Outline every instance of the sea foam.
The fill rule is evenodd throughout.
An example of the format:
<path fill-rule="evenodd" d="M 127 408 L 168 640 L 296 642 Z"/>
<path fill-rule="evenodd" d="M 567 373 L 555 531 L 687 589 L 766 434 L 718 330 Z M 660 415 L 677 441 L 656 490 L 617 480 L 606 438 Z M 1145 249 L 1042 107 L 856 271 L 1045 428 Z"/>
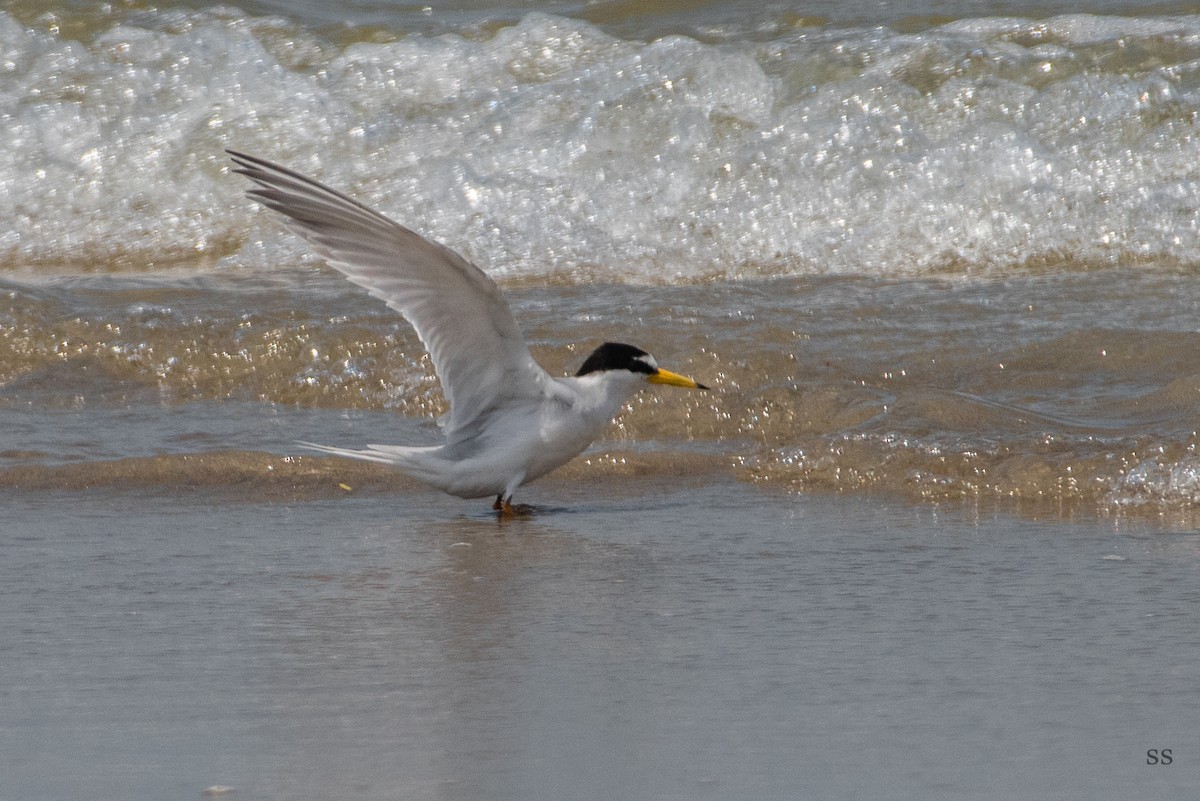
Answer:
<path fill-rule="evenodd" d="M 582 21 L 537 14 L 485 35 L 392 35 L 338 43 L 282 19 L 258 18 L 225 9 L 117 14 L 112 25 L 87 37 L 27 26 L 0 12 L 0 110 L 8 145 L 0 154 L 0 191 L 10 204 L 9 224 L 0 228 L 0 263 L 13 270 L 148 270 L 221 266 L 265 269 L 311 261 L 304 247 L 240 198 L 244 182 L 228 173 L 226 146 L 261 155 L 315 176 L 468 255 L 496 275 L 658 282 L 752 275 L 990 273 L 1049 266 L 1193 265 L 1200 250 L 1200 147 L 1195 119 L 1200 108 L 1200 17 L 1133 19 L 1075 15 L 1047 20 L 969 19 L 911 34 L 880 28 L 790 27 L 769 39 L 664 37 L 647 42 L 616 38 Z"/>

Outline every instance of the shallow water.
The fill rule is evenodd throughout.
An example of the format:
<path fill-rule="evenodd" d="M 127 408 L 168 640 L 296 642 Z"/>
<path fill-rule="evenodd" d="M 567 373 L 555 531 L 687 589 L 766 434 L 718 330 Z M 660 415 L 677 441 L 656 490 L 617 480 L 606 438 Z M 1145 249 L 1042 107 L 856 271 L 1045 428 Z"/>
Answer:
<path fill-rule="evenodd" d="M 608 339 L 633 339 L 671 367 L 713 386 L 709 394 L 671 390 L 643 393 L 593 452 L 673 453 L 676 461 L 739 479 L 792 488 L 897 494 L 915 498 L 1043 502 L 1090 513 L 1189 516 L 1200 497 L 1195 421 L 1200 411 L 1200 375 L 1194 355 L 1200 347 L 1200 285 L 1183 273 L 1099 271 L 986 279 L 833 277 L 775 279 L 664 287 L 611 285 L 509 286 L 509 297 L 538 358 L 556 375 L 573 372 L 591 348 Z M 435 376 L 411 328 L 336 275 L 279 270 L 269 279 L 213 274 L 182 279 L 106 276 L 0 281 L 7 383 L 0 387 L 0 412 L 12 437 L 0 451 L 0 485 L 87 486 L 104 474 L 169 490 L 197 480 L 196 456 L 219 451 L 242 468 L 227 474 L 226 483 L 274 479 L 265 455 L 300 456 L 297 440 L 360 446 L 368 442 L 435 442 L 434 418 L 446 410 Z M 307 456 L 291 464 L 300 472 L 347 470 L 339 461 Z"/>
<path fill-rule="evenodd" d="M 238 798 L 777 798 L 886 795 L 891 798 L 1181 798 L 1197 783 L 1196 697 L 1200 644 L 1192 625 L 1200 540 L 1138 524 L 1040 522 L 980 514 L 968 506 L 933 508 L 820 496 L 791 496 L 726 482 L 697 487 L 661 479 L 650 489 L 619 480 L 608 488 L 557 484 L 563 505 L 506 526 L 424 493 L 263 505 L 199 492 L 169 499 L 141 492 L 8 495 L 0 572 L 0 640 L 5 668 L 0 754 L 7 798 L 188 798 L 213 785 L 235 786 Z M 1153 768 L 1144 762 L 1149 748 L 1174 748 L 1175 765 Z"/>
<path fill-rule="evenodd" d="M 0 236 L 0 430 L 20 433 L 0 440 L 0 484 L 29 484 L 26 472 L 78 461 L 160 457 L 119 471 L 154 469 L 167 487 L 185 478 L 176 458 L 219 449 L 264 465 L 261 453 L 290 454 L 291 409 L 389 410 L 402 416 L 331 428 L 323 421 L 303 436 L 347 445 L 424 435 L 444 405 L 427 361 L 406 325 L 321 268 L 302 243 L 246 200 L 223 147 L 254 151 L 311 173 L 464 252 L 504 283 L 537 356 L 554 372 L 569 372 L 603 339 L 629 339 L 718 389 L 708 396 L 644 395 L 604 447 L 719 456 L 734 477 L 800 489 L 1048 502 L 1075 511 L 1190 517 L 1200 497 L 1195 421 L 1198 407 L 1196 255 L 1200 250 L 1196 64 L 1200 64 L 1200 17 L 1136 4 L 1098 8 L 1111 16 L 1068 14 L 1054 5 L 981 12 L 970 3 L 913 9 L 905 22 L 868 3 L 843 7 L 654 6 L 600 5 L 487 10 L 358 3 L 337 23 L 317 8 L 211 7 L 204 4 L 98 7 L 15 2 L 0 11 L 0 105 L 10 144 L 0 155 L 0 185 L 14 212 Z M 231 401 L 253 418 L 284 419 L 275 432 L 215 423 Z M 40 483 L 78 484 L 66 474 Z M 66 439 L 72 418 L 85 432 Z"/>

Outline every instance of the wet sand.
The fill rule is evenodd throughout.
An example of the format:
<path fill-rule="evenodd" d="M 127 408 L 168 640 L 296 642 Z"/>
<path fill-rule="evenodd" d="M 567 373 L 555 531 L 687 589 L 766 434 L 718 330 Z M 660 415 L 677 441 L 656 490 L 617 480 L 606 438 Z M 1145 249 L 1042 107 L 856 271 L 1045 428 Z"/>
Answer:
<path fill-rule="evenodd" d="M 927 505 L 815 493 L 794 494 L 712 476 L 608 473 L 550 479 L 525 494 L 540 513 L 501 524 L 481 505 L 399 487 L 302 501 L 264 501 L 198 486 L 191 491 L 4 489 L 7 536 L 0 541 L 0 633 L 6 674 L 0 759 L 11 798 L 190 798 L 213 786 L 235 787 L 236 798 L 787 798 L 806 797 L 1148 799 L 1182 798 L 1198 781 L 1195 687 L 1200 644 L 1191 626 L 1200 538 L 1139 520 L 1041 520 L 987 512 L 974 505 Z M 1174 748 L 1176 765 L 1156 769 L 1144 764 L 1149 749 Z"/>

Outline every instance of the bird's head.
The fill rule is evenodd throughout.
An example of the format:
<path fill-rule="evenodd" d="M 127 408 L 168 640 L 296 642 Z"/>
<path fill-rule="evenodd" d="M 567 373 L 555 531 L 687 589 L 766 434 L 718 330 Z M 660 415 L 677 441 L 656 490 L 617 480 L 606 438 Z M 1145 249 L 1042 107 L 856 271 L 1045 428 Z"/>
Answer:
<path fill-rule="evenodd" d="M 626 371 L 636 376 L 642 376 L 648 383 L 663 384 L 694 389 L 708 390 L 707 386 L 698 383 L 694 379 L 659 368 L 653 356 L 637 347 L 625 344 L 608 342 L 603 344 L 590 354 L 578 371 L 575 377 L 580 377 L 604 371 Z"/>

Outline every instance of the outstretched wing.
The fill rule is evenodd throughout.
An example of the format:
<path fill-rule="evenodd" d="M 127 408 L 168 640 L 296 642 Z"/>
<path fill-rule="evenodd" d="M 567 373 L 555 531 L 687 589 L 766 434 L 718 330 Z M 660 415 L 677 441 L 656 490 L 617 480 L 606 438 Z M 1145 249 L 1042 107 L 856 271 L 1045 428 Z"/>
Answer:
<path fill-rule="evenodd" d="M 262 159 L 227 150 L 238 166 L 235 170 L 260 186 L 246 194 L 286 217 L 288 226 L 309 242 L 330 265 L 401 314 L 412 324 L 432 359 L 451 409 L 445 427 L 448 438 L 509 398 L 543 396 L 550 378 L 533 358 L 498 287 L 485 273 L 449 248 L 426 239 L 344 195 L 302 175 Z"/>

